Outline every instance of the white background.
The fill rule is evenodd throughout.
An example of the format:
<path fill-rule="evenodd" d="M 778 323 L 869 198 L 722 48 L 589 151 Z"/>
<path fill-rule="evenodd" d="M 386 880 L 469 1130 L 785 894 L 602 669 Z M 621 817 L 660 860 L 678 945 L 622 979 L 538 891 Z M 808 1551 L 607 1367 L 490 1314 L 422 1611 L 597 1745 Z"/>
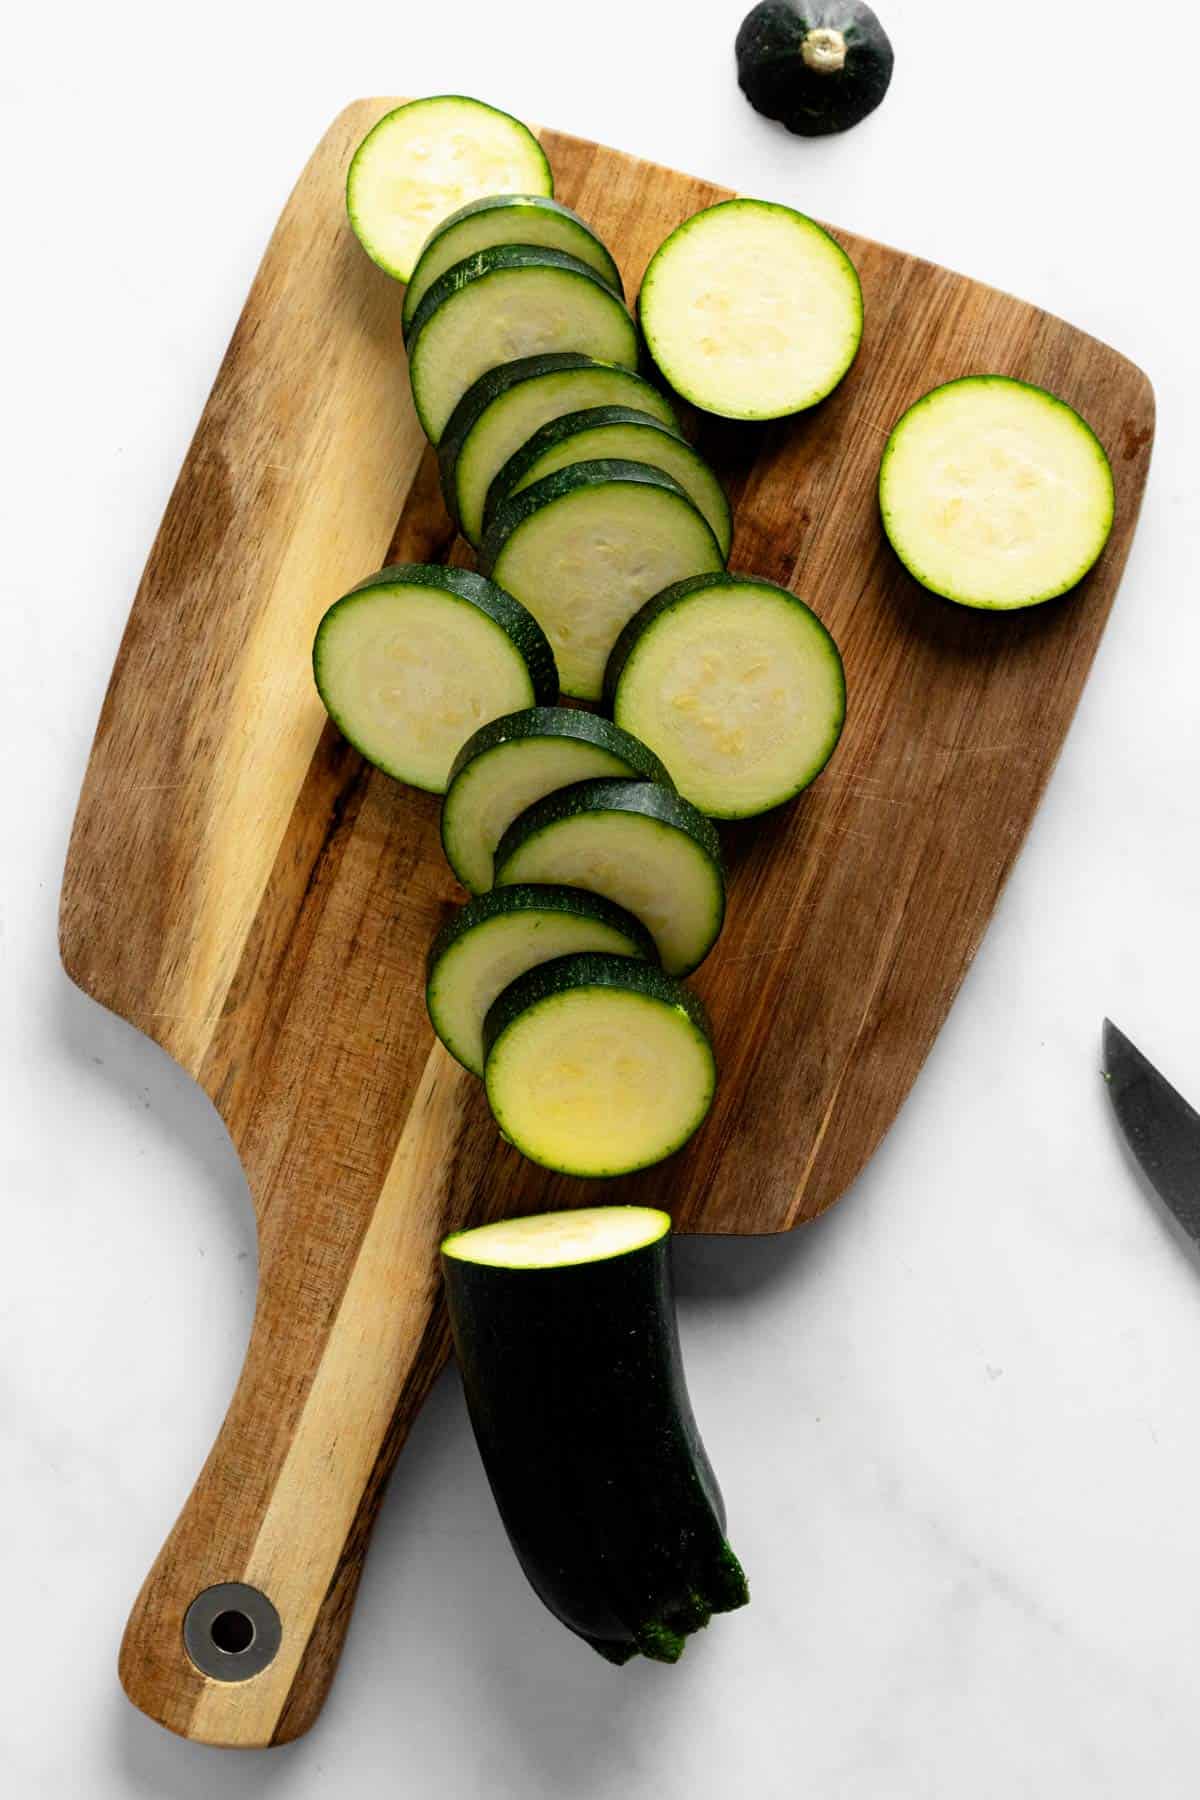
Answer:
<path fill-rule="evenodd" d="M 731 48 L 741 4 L 542 0 L 170 5 L 23 6 L 9 18 L 0 88 L 3 109 L 2 722 L 6 796 L 0 915 L 0 1171 L 7 1231 L 0 1296 L 0 1786 L 19 1800 L 370 1796 L 820 1796 L 822 1800 L 1191 1799 L 1200 1756 L 1200 1260 L 1151 1201 L 1116 1138 L 1097 1071 L 1099 1022 L 1107 1010 L 1198 1100 L 1200 367 L 1195 204 L 1200 12 L 1176 1 L 1145 12 L 1108 0 L 1061 0 L 1049 11 L 883 0 L 898 64 L 884 108 L 849 136 L 805 143 L 755 117 L 735 86 Z M 255 1247 L 243 1181 L 216 1114 L 160 1052 L 70 988 L 55 962 L 55 907 L 69 824 L 98 708 L 142 562 L 263 246 L 295 175 L 331 117 L 356 94 L 451 90 L 829 218 L 1011 289 L 1111 341 L 1151 373 L 1161 422 L 1146 506 L 1120 598 L 1054 782 L 971 977 L 898 1124 L 853 1193 L 817 1226 L 789 1239 L 680 1245 L 681 1319 L 693 1395 L 755 1593 L 750 1609 L 715 1624 L 676 1668 L 605 1666 L 539 1609 L 509 1554 L 470 1441 L 456 1378 L 443 1379 L 403 1454 L 384 1509 L 341 1671 L 318 1727 L 293 1748 L 245 1755 L 188 1746 L 143 1719 L 120 1696 L 114 1658 L 127 1608 L 213 1437 L 234 1381 L 251 1318 Z"/>

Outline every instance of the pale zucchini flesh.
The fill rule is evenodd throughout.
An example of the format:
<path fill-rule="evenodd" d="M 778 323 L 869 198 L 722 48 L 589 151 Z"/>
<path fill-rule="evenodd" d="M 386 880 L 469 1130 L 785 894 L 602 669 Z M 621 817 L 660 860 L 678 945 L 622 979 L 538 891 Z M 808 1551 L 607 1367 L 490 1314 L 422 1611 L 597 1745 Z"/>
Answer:
<path fill-rule="evenodd" d="M 612 406 L 576 412 L 548 423 L 523 446 L 496 475 L 489 493 L 485 522 L 505 498 L 520 492 L 548 474 L 582 461 L 612 458 L 643 462 L 662 469 L 676 480 L 708 522 L 723 558 L 728 556 L 732 537 L 732 513 L 719 479 L 698 451 L 674 429 L 633 408 Z"/>
<path fill-rule="evenodd" d="M 490 1109 L 505 1136 L 531 1160 L 555 1170 L 582 1177 L 612 1177 L 656 1164 L 683 1146 L 707 1115 L 715 1089 L 715 1065 L 709 1040 L 682 1008 L 642 993 L 583 984 L 551 995 L 528 1007 L 491 1045 L 485 1076 Z"/>
<path fill-rule="evenodd" d="M 512 383 L 503 386 L 471 422 L 449 467 L 443 464 L 443 490 L 452 513 L 469 542 L 478 547 L 482 540 L 486 496 L 499 469 L 546 421 L 579 409 L 615 404 L 635 407 L 674 427 L 676 420 L 672 405 L 651 384 L 627 368 L 593 361 L 590 366 L 547 368 L 538 364 L 540 372 L 524 376 L 518 363 L 511 371 Z M 455 436 L 453 419 L 447 429 L 447 437 Z"/>
<path fill-rule="evenodd" d="M 647 599 L 683 577 L 724 567 L 721 551 L 706 520 L 675 481 L 645 464 L 598 460 L 555 472 L 499 507 L 484 546 L 484 567 L 537 617 L 553 647 L 563 693 L 578 699 L 599 700 L 608 656 L 621 629 Z M 645 471 L 659 479 L 646 481 Z"/>
<path fill-rule="evenodd" d="M 618 671 L 607 693 L 615 721 L 640 737 L 661 757 L 680 792 L 709 817 L 732 818 L 754 816 L 791 798 L 811 782 L 827 762 L 840 736 L 845 710 L 845 684 L 841 658 L 831 636 L 812 611 L 785 589 L 752 578 L 717 576 L 682 583 L 654 601 L 631 623 L 612 655 Z"/>
<path fill-rule="evenodd" d="M 455 1259 L 492 1267 L 519 1269 L 548 1269 L 607 1260 L 641 1249 L 670 1233 L 670 1215 L 657 1209 L 638 1206 L 609 1206 L 560 1211 L 505 1220 L 449 1235 L 441 1245 L 442 1253 Z"/>
<path fill-rule="evenodd" d="M 861 288 L 852 262 L 833 238 L 812 220 L 786 206 L 753 200 L 721 202 L 683 222 L 660 247 L 646 271 L 639 302 L 640 320 L 653 361 L 675 391 L 705 411 L 736 419 L 768 419 L 793 414 L 823 400 L 844 376 L 859 349 L 863 320 Z"/>
<path fill-rule="evenodd" d="M 403 321 L 406 332 L 428 287 L 453 265 L 482 250 L 507 243 L 553 248 L 569 253 L 592 268 L 619 296 L 624 292 L 616 265 L 603 243 L 574 212 L 546 195 L 501 193 L 488 196 L 463 207 L 436 227 L 422 250 L 405 292 Z"/>
<path fill-rule="evenodd" d="M 422 427 L 432 443 L 437 444 L 459 400 L 477 378 L 498 365 L 537 354 L 577 351 L 633 369 L 638 359 L 637 332 L 623 301 L 586 265 L 560 252 L 500 245 L 456 265 L 428 289 L 416 313 L 409 342 L 409 369 L 414 402 Z"/>
<path fill-rule="evenodd" d="M 1109 459 L 1091 429 L 1070 406 L 1045 390 L 998 375 L 962 378 L 931 391 L 905 413 L 891 434 L 881 462 L 879 493 L 884 528 L 902 562 L 922 585 L 948 599 L 977 608 L 1008 610 L 1037 604 L 1065 593 L 1082 579 L 1101 553 L 1113 525 L 1114 491 Z"/>
<path fill-rule="evenodd" d="M 350 223 L 370 257 L 397 279 L 407 282 L 428 234 L 441 220 L 470 201 L 495 192 L 553 194 L 553 178 L 545 155 L 533 134 L 509 114 L 465 96 L 444 95 L 425 98 L 393 110 L 374 126 L 360 145 L 348 169 L 346 196 Z"/>

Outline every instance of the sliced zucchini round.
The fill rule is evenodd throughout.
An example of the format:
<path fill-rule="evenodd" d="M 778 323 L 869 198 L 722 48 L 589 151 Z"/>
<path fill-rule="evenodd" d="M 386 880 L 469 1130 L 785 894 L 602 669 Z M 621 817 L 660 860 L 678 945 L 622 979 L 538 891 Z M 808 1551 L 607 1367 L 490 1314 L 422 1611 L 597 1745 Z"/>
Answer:
<path fill-rule="evenodd" d="M 439 464 L 443 495 L 453 520 L 476 548 L 482 540 L 485 501 L 492 479 L 510 456 L 544 423 L 561 414 L 599 405 L 619 404 L 634 407 L 676 428 L 678 423 L 672 405 L 655 387 L 630 370 L 572 351 L 515 359 L 479 377 L 457 405 L 439 443 Z"/>
<path fill-rule="evenodd" d="M 480 565 L 538 616 L 554 649 L 563 692 L 576 699 L 597 700 L 601 696 L 605 663 L 621 628 L 648 598 L 684 576 L 724 568 L 724 558 L 710 526 L 679 483 L 660 469 L 647 464 L 613 458 L 577 463 L 549 474 L 504 502 L 496 511 L 481 550 Z"/>
<path fill-rule="evenodd" d="M 535 707 L 494 720 L 481 728 L 462 746 L 451 769 L 441 816 L 442 845 L 453 871 L 469 891 L 481 894 L 492 887 L 494 850 L 505 830 L 521 812 L 548 793 L 583 780 L 605 776 L 628 777 L 672 785 L 664 765 L 640 741 L 603 718 L 567 707 Z"/>
<path fill-rule="evenodd" d="M 551 195 L 554 184 L 549 162 L 533 134 L 512 116 L 467 96 L 443 95 L 416 100 L 391 111 L 373 127 L 356 150 L 347 175 L 346 200 L 350 224 L 370 257 L 396 279 L 407 282 L 432 227 L 470 200 L 499 191 Z"/>
<path fill-rule="evenodd" d="M 514 979 L 536 965 L 573 952 L 596 951 L 658 961 L 653 939 L 640 921 L 604 897 L 584 890 L 545 884 L 517 884 L 479 895 L 460 908 L 438 932 L 428 956 L 426 998 L 430 1022 L 446 1049 L 474 1075 L 484 1074 L 483 1021 L 494 1000 Z"/>
<path fill-rule="evenodd" d="M 545 1271 L 611 1261 L 660 1242 L 671 1232 L 671 1215 L 658 1209 L 633 1205 L 616 1205 L 571 1209 L 502 1220 L 449 1234 L 440 1245 L 444 1257 L 480 1268 Z"/>
<path fill-rule="evenodd" d="M 826 765 L 840 736 L 846 708 L 843 663 L 833 638 L 815 614 L 791 592 L 761 578 L 719 573 L 681 581 L 647 603 L 624 629 L 608 661 L 604 699 L 616 722 L 642 737 L 663 758 L 679 791 L 709 816 L 730 819 L 756 815 L 786 801 L 806 787 Z"/>
<path fill-rule="evenodd" d="M 409 372 L 417 415 L 430 441 L 436 445 L 459 400 L 480 375 L 515 358 L 571 349 L 633 369 L 639 356 L 635 325 L 622 300 L 590 266 L 561 251 L 517 245 L 502 245 L 486 249 L 451 267 L 428 287 L 414 314 L 408 338 Z"/>
<path fill-rule="evenodd" d="M 1097 560 L 1110 534 L 1114 513 L 1114 488 L 1109 458 L 1090 427 L 1068 404 L 1044 389 L 1000 375 L 961 377 L 931 391 L 909 408 L 891 432 L 880 463 L 879 494 L 884 529 L 898 556 L 918 582 L 936 594 L 970 607 L 1003 610 L 1023 608 L 1055 598 L 1076 585 Z"/>
<path fill-rule="evenodd" d="M 677 430 L 643 411 L 626 406 L 612 405 L 570 413 L 547 422 L 504 464 L 491 483 L 485 506 L 485 528 L 503 501 L 547 475 L 576 462 L 612 458 L 643 462 L 662 469 L 679 483 L 709 523 L 723 558 L 728 557 L 732 536 L 732 514 L 725 492 L 711 467 Z"/>
<path fill-rule="evenodd" d="M 653 964 L 624 956 L 577 952 L 531 969 L 504 989 L 488 1011 L 484 1027 L 486 1089 L 492 1113 L 504 1136 L 532 1161 L 566 1174 L 585 1177 L 614 1177 L 656 1164 L 683 1146 L 707 1116 L 716 1088 L 716 1067 L 706 1015 L 697 996 Z"/>
<path fill-rule="evenodd" d="M 664 970 L 683 976 L 699 965 L 718 938 L 724 919 L 725 889 L 719 839 L 710 821 L 676 791 L 650 782 L 603 778 L 583 781 L 545 796 L 517 817 L 502 836 L 495 853 L 496 886 L 519 882 L 549 882 L 584 888 L 605 895 L 635 915 L 653 934 Z"/>
<path fill-rule="evenodd" d="M 650 355 L 674 391 L 705 411 L 734 419 L 769 419 L 793 414 L 819 403 L 842 380 L 857 353 L 863 330 L 862 292 L 854 265 L 839 244 L 814 221 L 787 206 L 755 200 L 737 199 L 716 204 L 684 221 L 662 244 L 647 267 L 639 299 L 639 316 Z"/>
<path fill-rule="evenodd" d="M 313 648 L 314 676 L 322 701 L 344 735 L 368 761 L 399 780 L 435 793 L 443 793 L 454 758 L 467 735 L 490 719 L 531 704 L 549 704 L 557 695 L 558 680 L 551 648 L 536 621 L 518 601 L 479 574 L 444 566 L 392 565 L 365 580 L 327 610 L 318 627 Z"/>
<path fill-rule="evenodd" d="M 469 203 L 436 226 L 423 247 L 405 292 L 402 320 L 406 337 L 421 299 L 435 280 L 452 266 L 482 250 L 501 244 L 517 244 L 552 248 L 566 252 L 591 267 L 620 298 L 624 292 L 618 268 L 604 244 L 576 213 L 555 199 L 539 194 L 495 193 Z"/>

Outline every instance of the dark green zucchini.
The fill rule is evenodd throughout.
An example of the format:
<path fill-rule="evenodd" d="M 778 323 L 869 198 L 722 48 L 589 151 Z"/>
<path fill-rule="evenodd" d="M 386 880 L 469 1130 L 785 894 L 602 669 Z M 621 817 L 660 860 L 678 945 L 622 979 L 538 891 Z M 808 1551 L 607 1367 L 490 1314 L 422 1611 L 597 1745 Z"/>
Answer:
<path fill-rule="evenodd" d="M 739 84 L 756 112 L 783 123 L 794 134 L 817 137 L 847 130 L 870 114 L 883 100 L 893 75 L 894 49 L 873 10 L 861 0 L 762 0 L 744 19 L 734 43 Z"/>
<path fill-rule="evenodd" d="M 509 824 L 530 805 L 555 790 L 584 780 L 605 776 L 630 777 L 672 786 L 671 779 L 660 760 L 637 739 L 602 717 L 567 707 L 533 707 L 492 721 L 468 738 L 452 764 L 441 816 L 441 838 L 447 859 L 464 887 L 477 894 L 492 887 L 494 849 Z"/>
<path fill-rule="evenodd" d="M 531 1587 L 554 1616 L 608 1661 L 621 1665 L 639 1653 L 656 1661 L 676 1662 L 689 1635 L 750 1599 L 744 1573 L 726 1538 L 723 1499 L 696 1425 L 682 1365 L 669 1267 L 669 1216 L 649 1208 L 613 1207 L 543 1215 L 454 1234 L 442 1244 L 442 1264 L 457 1357 L 474 1432 L 504 1526 Z"/>
<path fill-rule="evenodd" d="M 652 782 L 601 778 L 582 781 L 547 795 L 518 816 L 501 837 L 494 856 L 495 885 L 529 881 L 559 883 L 602 893 L 637 916 L 653 934 L 665 970 L 679 976 L 696 968 L 718 938 L 724 919 L 725 891 L 719 838 L 711 822 L 680 794 Z"/>

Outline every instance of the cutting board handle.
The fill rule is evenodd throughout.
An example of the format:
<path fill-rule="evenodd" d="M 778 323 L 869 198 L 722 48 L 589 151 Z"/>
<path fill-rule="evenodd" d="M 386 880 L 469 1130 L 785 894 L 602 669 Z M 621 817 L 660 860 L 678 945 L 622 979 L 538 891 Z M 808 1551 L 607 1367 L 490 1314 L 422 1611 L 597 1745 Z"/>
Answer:
<path fill-rule="evenodd" d="M 260 1222 L 260 1279 L 254 1326 L 239 1383 L 216 1443 L 133 1608 L 122 1643 L 118 1670 L 129 1700 L 157 1722 L 191 1740 L 230 1747 L 263 1747 L 292 1740 L 313 1724 L 335 1672 L 376 1512 L 391 1466 L 449 1348 L 437 1248 L 447 1226 L 442 1210 L 464 1075 L 438 1049 L 432 1054 L 372 1217 L 346 1261 L 340 1296 L 321 1262 L 323 1246 L 289 1225 L 286 1206 L 268 1210 Z"/>

